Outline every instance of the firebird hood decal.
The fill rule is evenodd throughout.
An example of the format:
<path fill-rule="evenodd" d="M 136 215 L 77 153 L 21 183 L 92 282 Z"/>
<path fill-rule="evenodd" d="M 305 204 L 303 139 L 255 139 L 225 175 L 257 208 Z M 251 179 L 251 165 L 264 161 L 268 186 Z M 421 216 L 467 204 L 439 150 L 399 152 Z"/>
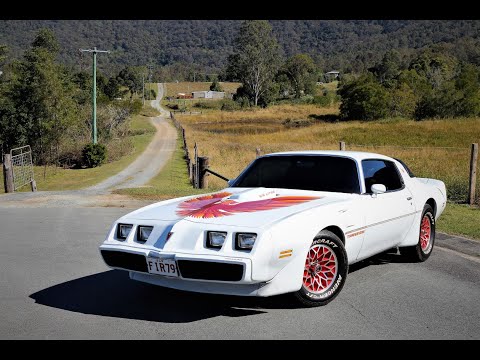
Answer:
<path fill-rule="evenodd" d="M 272 198 L 252 201 L 239 202 L 226 198 L 231 195 L 228 191 L 195 198 L 184 201 L 178 205 L 176 215 L 184 217 L 191 217 L 201 219 L 215 218 L 243 213 L 271 210 L 295 205 L 322 198 L 313 196 L 280 196 Z"/>

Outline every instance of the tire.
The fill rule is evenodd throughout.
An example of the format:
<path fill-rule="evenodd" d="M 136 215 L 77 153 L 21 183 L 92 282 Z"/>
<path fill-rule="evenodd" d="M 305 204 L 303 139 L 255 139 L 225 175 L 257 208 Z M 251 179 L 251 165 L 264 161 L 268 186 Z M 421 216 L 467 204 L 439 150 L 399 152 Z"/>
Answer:
<path fill-rule="evenodd" d="M 348 260 L 344 245 L 338 237 L 333 233 L 329 231 L 323 230 L 315 237 L 306 255 L 305 268 L 301 288 L 293 294 L 296 300 L 306 307 L 322 306 L 327 304 L 335 298 L 340 292 L 344 285 L 348 271 Z M 318 261 L 324 262 L 323 266 L 318 265 Z M 311 265 L 313 261 L 316 265 Z"/>
<path fill-rule="evenodd" d="M 433 250 L 435 239 L 435 221 L 434 212 L 432 208 L 429 204 L 426 204 L 423 210 L 420 223 L 419 236 L 419 240 L 417 245 L 408 247 L 401 247 L 400 250 L 401 255 L 405 257 L 408 260 L 414 262 L 423 262 L 427 260 L 430 256 Z"/>

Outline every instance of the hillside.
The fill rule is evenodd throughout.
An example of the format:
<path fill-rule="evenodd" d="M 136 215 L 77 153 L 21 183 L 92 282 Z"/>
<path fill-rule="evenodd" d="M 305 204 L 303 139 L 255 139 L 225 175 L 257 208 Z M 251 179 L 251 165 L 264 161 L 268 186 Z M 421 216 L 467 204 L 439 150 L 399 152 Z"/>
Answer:
<path fill-rule="evenodd" d="M 232 51 L 232 44 L 241 22 L 236 20 L 74 20 L 6 20 L 0 22 L 0 44 L 9 45 L 11 57 L 19 57 L 28 46 L 39 28 L 46 27 L 53 29 L 61 45 L 60 59 L 64 62 L 82 68 L 88 68 L 90 60 L 81 54 L 77 49 L 95 46 L 113 51 L 110 55 L 103 57 L 99 64 L 99 68 L 115 65 L 143 65 L 149 62 L 159 65 L 166 65 L 180 62 L 195 64 L 203 71 L 217 71 L 223 67 L 227 57 Z M 293 20 L 283 21 L 274 19 L 271 23 L 286 56 L 296 53 L 310 53 L 322 68 L 330 70 L 334 68 L 345 71 L 363 69 L 372 65 L 381 58 L 384 52 L 393 48 L 403 49 L 405 54 L 431 44 L 446 43 L 448 48 L 460 56 L 474 58 L 475 62 L 480 63 L 479 43 L 480 31 L 480 21 L 472 20 L 457 20 L 453 21 L 439 20 Z"/>

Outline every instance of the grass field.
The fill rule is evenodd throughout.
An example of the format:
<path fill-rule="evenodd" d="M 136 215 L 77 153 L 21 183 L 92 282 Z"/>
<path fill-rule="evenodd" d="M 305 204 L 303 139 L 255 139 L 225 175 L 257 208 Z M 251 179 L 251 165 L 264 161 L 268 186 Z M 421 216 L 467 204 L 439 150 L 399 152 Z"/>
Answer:
<path fill-rule="evenodd" d="M 350 121 L 346 122 L 331 122 L 316 120 L 309 126 L 294 128 L 283 125 L 285 119 L 322 119 L 339 112 L 336 108 L 320 108 L 313 105 L 280 105 L 254 111 L 237 111 L 233 112 L 211 111 L 205 114 L 192 116 L 184 115 L 177 118 L 185 127 L 187 134 L 187 143 L 192 153 L 195 141 L 198 145 L 200 156 L 209 156 L 212 169 L 230 178 L 236 177 L 243 168 L 255 158 L 255 148 L 260 148 L 262 153 L 293 150 L 338 149 L 338 141 L 345 141 L 349 150 L 376 152 L 400 158 L 406 162 L 417 176 L 438 178 L 446 182 L 449 193 L 449 198 L 456 201 L 466 201 L 469 167 L 470 145 L 480 139 L 480 119 L 457 119 L 416 121 L 410 120 L 390 120 L 371 122 Z M 218 188 L 224 185 L 222 180 L 214 178 L 210 182 L 212 188 Z M 476 187 L 480 189 L 480 176 Z"/>
<path fill-rule="evenodd" d="M 127 137 L 132 141 L 133 147 L 132 152 L 116 161 L 105 164 L 100 167 L 88 169 L 65 169 L 52 166 L 34 166 L 34 177 L 36 181 L 38 190 L 52 191 L 73 190 L 91 186 L 119 172 L 139 156 L 150 142 L 156 129 L 148 121 L 148 116 L 155 116 L 157 111 L 148 106 L 144 108 L 140 114 L 133 116 L 130 122 L 130 128 L 135 135 Z M 3 180 L 3 172 L 0 172 L 0 193 L 4 193 Z M 29 185 L 21 187 L 20 191 L 30 191 Z"/>
<path fill-rule="evenodd" d="M 448 203 L 446 208 L 437 223 L 437 231 L 445 232 L 446 233 L 460 235 L 470 238 L 480 240 L 480 207 L 473 207 L 463 204 L 458 204 Z"/>

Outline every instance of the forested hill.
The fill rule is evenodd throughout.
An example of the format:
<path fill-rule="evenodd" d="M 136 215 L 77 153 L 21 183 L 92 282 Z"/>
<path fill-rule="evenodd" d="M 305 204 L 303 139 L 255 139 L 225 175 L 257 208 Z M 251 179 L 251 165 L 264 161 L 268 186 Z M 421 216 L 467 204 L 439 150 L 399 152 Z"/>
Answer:
<path fill-rule="evenodd" d="M 61 47 L 60 58 L 63 62 L 82 67 L 84 62 L 86 67 L 88 62 L 78 49 L 93 47 L 113 51 L 109 56 L 103 56 L 100 67 L 113 64 L 144 65 L 150 62 L 154 64 L 163 65 L 179 62 L 194 64 L 203 70 L 217 70 L 222 68 L 228 55 L 232 52 L 232 46 L 241 22 L 234 20 L 91 20 L 7 20 L 0 22 L 0 45 L 5 44 L 10 48 L 10 57 L 18 57 L 30 44 L 39 28 L 45 27 L 53 29 Z M 271 22 L 276 36 L 284 51 L 284 55 L 288 56 L 297 53 L 309 53 L 316 61 L 318 65 L 326 70 L 337 69 L 345 71 L 354 70 L 361 70 L 372 65 L 380 60 L 385 52 L 390 49 L 404 49 L 405 53 L 433 44 L 443 43 L 458 56 L 470 57 L 468 61 L 479 62 L 480 21 L 470 20 L 439 21 L 399 20 L 294 20 L 284 21 L 276 20 Z"/>

